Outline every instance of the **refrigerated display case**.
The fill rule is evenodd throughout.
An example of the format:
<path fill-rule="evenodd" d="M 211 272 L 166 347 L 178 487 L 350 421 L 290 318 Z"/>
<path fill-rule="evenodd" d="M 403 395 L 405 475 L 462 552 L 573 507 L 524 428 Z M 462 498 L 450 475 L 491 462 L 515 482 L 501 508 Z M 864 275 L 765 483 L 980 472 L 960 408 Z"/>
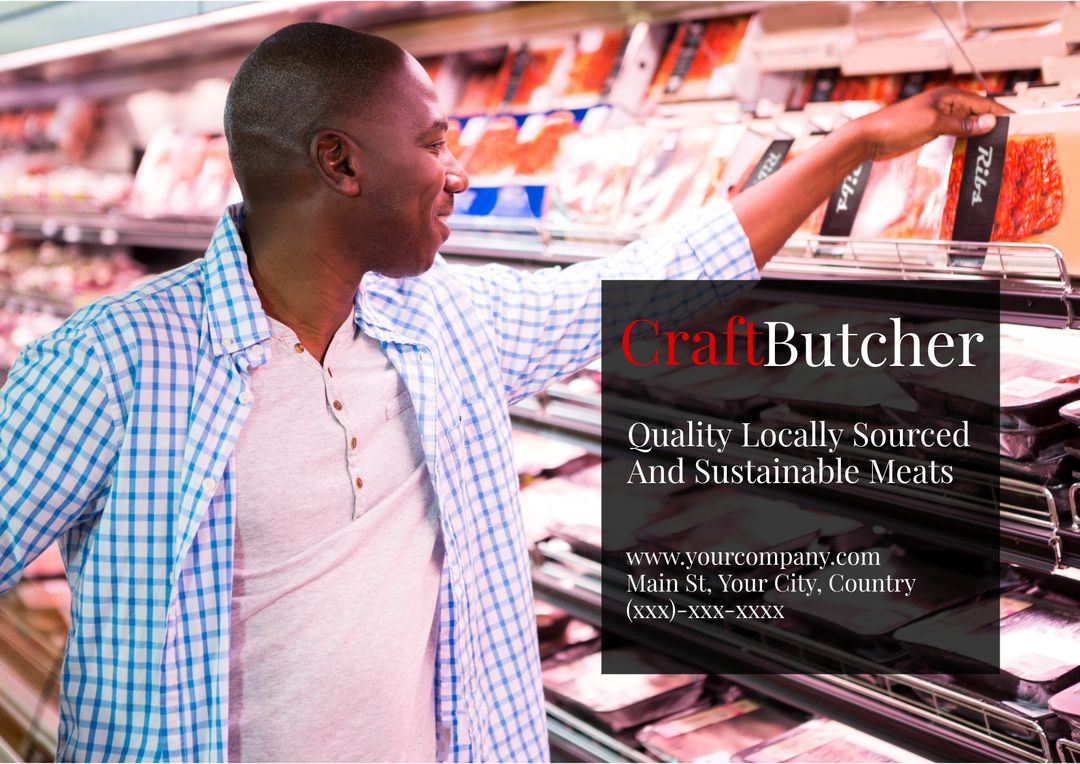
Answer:
<path fill-rule="evenodd" d="M 792 9 L 746 2 L 706 4 L 645 2 L 633 4 L 450 3 L 443 10 L 396 10 L 396 21 L 376 4 L 312 4 L 272 22 L 322 18 L 385 34 L 423 57 L 441 93 L 450 95 L 462 158 L 492 188 L 538 188 L 516 215 L 459 215 L 443 255 L 464 265 L 499 261 L 530 269 L 608 256 L 686 206 L 733 193 L 775 140 L 804 140 L 869 109 L 946 82 L 978 88 L 925 7 L 853 3 Z M 617 761 L 673 760 L 698 747 L 685 737 L 766 708 L 769 734 L 725 754 L 752 758 L 787 728 L 820 716 L 874 737 L 866 751 L 899 744 L 911 756 L 950 760 L 1077 761 L 1080 751 L 1070 734 L 1067 688 L 1021 702 L 946 678 L 880 671 L 879 655 L 832 650 L 774 626 L 680 635 L 656 649 L 682 656 L 708 651 L 739 653 L 773 673 L 704 680 L 700 694 L 667 707 L 666 718 L 625 717 L 614 727 L 568 694 L 575 664 L 586 663 L 600 623 L 602 568 L 596 556 L 600 497 L 595 476 L 603 439 L 597 368 L 591 368 L 513 407 L 516 428 L 531 435 L 521 473 L 536 593 L 558 611 L 543 610 L 541 628 L 564 679 L 546 700 L 552 747 L 557 757 Z M 195 68 L 183 52 L 184 30 L 163 44 L 178 67 L 136 70 L 161 51 L 140 43 L 95 76 L 57 73 L 38 62 L 16 67 L 22 90 L 0 85 L 0 234 L 0 364 L 10 363 L 11 352 L 93 296 L 124 288 L 169 259 L 196 258 L 207 246 L 217 208 L 235 192 L 218 136 L 170 122 L 132 140 L 129 148 L 145 154 L 139 166 L 85 162 L 93 125 L 133 93 L 162 88 L 185 91 L 187 75 L 229 77 L 245 51 L 270 30 L 261 22 L 224 29 L 214 58 Z M 848 236 L 822 236 L 819 220 L 810 222 L 763 272 L 778 301 L 799 297 L 798 282 L 819 288 L 865 278 L 928 284 L 925 299 L 948 304 L 948 284 L 979 280 L 1001 285 L 1004 321 L 1035 331 L 1030 340 L 1055 344 L 1080 328 L 1080 292 L 1070 239 L 1019 241 L 1005 232 L 973 249 L 930 232 L 924 220 L 942 205 L 949 167 L 940 167 L 941 152 L 929 151 L 894 165 L 875 167 L 863 214 Z M 969 493 L 932 497 L 898 490 L 889 493 L 890 519 L 950 543 L 973 525 L 999 527 L 1003 568 L 1020 579 L 1019 602 L 1066 590 L 1080 559 L 1077 476 L 1064 456 L 1049 467 L 1030 464 L 991 481 L 974 466 L 958 473 Z M 61 570 L 26 579 L 0 603 L 0 757 L 42 760 L 52 755 L 57 721 L 56 671 L 66 629 Z M 964 19 L 965 5 L 946 7 L 945 19 L 993 65 L 996 50 L 1008 52 L 1011 71 L 990 73 L 987 83 L 1033 103 L 1052 81 L 1055 104 L 1075 98 L 1066 48 L 1077 14 L 1072 4 L 1041 3 L 1007 17 Z M 655 417 L 661 394 L 614 396 L 605 403 L 628 419 Z M 63 136 L 46 128 L 59 110 L 54 94 L 66 88 L 87 94 Z M 910 40 L 941 53 L 939 69 L 921 71 L 919 59 L 901 56 Z M 855 516 L 850 543 L 869 547 L 874 515 Z M 1053 42 L 1043 84 L 1031 45 Z M 1066 417 L 1043 424 L 1063 431 L 1076 425 Z M 578 628 L 578 636 L 559 644 L 558 629 Z M 703 157 L 699 168 L 679 153 L 684 148 Z M 858 304 L 858 290 L 836 296 Z M 595 198 L 572 195 L 587 184 Z"/>

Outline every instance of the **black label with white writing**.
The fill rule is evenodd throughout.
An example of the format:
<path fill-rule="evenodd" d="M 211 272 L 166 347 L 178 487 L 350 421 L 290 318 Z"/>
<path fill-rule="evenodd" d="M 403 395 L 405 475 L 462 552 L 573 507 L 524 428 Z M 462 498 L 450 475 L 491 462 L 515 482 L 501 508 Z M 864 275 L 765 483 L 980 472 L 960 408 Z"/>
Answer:
<path fill-rule="evenodd" d="M 602 99 L 608 97 L 614 84 L 615 80 L 621 69 L 624 61 L 631 35 L 627 33 L 624 35 L 611 69 L 607 76 L 601 89 L 600 95 Z"/>
<path fill-rule="evenodd" d="M 771 142 L 768 148 L 753 169 L 749 177 L 742 187 L 743 191 L 762 181 L 778 170 L 782 165 L 793 144 L 793 139 L 779 139 Z"/>
<path fill-rule="evenodd" d="M 702 41 L 705 25 L 701 22 L 688 22 L 686 28 L 679 51 L 678 51 L 673 69 L 665 85 L 664 92 L 669 94 L 677 92 L 681 86 L 685 77 L 695 58 Z"/>
<path fill-rule="evenodd" d="M 929 73 L 925 72 L 912 72 L 905 76 L 897 100 L 904 100 L 919 94 L 925 89 L 929 79 Z"/>
<path fill-rule="evenodd" d="M 517 52 L 512 64 L 507 86 L 505 93 L 503 94 L 502 103 L 510 103 L 514 98 L 520 86 L 522 78 L 531 58 L 527 44 L 521 47 Z"/>
<path fill-rule="evenodd" d="M 873 162 L 867 160 L 846 176 L 840 186 L 832 192 L 825 213 L 820 233 L 824 236 L 846 237 L 851 235 L 856 214 L 863 198 Z"/>
<path fill-rule="evenodd" d="M 809 100 L 810 103 L 828 102 L 832 100 L 832 95 L 836 87 L 840 74 L 839 69 L 826 69 L 818 72 L 815 78 L 812 91 Z"/>
<path fill-rule="evenodd" d="M 1002 180 L 1009 124 L 1008 118 L 999 116 L 993 130 L 985 135 L 969 138 L 967 142 L 952 235 L 953 240 L 962 241 L 988 242 L 991 237 Z"/>

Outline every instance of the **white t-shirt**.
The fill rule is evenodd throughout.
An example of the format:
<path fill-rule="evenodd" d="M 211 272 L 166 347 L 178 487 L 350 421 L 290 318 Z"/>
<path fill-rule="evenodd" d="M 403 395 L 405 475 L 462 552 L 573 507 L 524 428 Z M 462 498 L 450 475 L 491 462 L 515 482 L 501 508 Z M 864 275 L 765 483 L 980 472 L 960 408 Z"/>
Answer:
<path fill-rule="evenodd" d="M 274 320 L 269 360 L 252 374 L 253 407 L 235 448 L 238 500 L 232 601 L 228 753 L 230 761 L 432 761 L 435 757 L 434 678 L 438 598 L 443 552 L 436 502 L 408 392 L 378 342 L 357 331 L 351 316 L 332 339 L 322 366 L 300 344 L 289 328 Z"/>

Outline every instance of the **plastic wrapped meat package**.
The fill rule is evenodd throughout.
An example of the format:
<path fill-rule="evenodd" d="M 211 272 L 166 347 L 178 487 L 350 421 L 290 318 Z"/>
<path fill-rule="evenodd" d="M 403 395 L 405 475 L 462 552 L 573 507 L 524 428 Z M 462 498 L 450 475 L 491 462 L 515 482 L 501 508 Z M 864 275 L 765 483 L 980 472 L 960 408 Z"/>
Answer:
<path fill-rule="evenodd" d="M 796 619 L 817 634 L 829 633 L 828 644 L 851 650 L 871 659 L 887 662 L 897 657 L 900 651 L 892 633 L 918 620 L 960 604 L 987 589 L 983 581 L 905 555 L 897 549 L 879 549 L 881 564 L 871 568 L 875 579 L 914 580 L 909 591 L 899 583 L 894 591 L 884 592 L 833 591 L 824 586 L 817 596 L 807 597 L 801 592 L 770 591 L 765 596 L 765 602 L 784 606 L 788 619 Z M 817 576 L 823 583 L 835 575 L 858 577 L 860 568 L 835 564 L 820 571 Z M 836 636 L 844 640 L 838 646 Z"/>
<path fill-rule="evenodd" d="M 580 132 L 567 136 L 560 143 L 546 200 L 545 220 L 552 225 L 583 225 L 609 229 L 614 228 L 620 215 L 631 177 L 645 146 L 645 131 L 642 127 L 632 126 L 606 130 L 603 134 L 589 135 Z"/>
<path fill-rule="evenodd" d="M 745 697 L 703 710 L 647 725 L 637 733 L 636 738 L 643 747 L 663 761 L 680 762 L 728 762 L 732 754 L 768 739 L 773 738 L 797 726 L 800 722 L 796 717 L 764 702 Z"/>
<path fill-rule="evenodd" d="M 511 52 L 504 64 L 519 75 L 513 91 L 509 97 L 509 108 L 515 112 L 541 111 L 552 107 L 558 95 L 562 92 L 574 59 L 574 44 L 570 38 L 534 38 L 516 52 Z"/>
<path fill-rule="evenodd" d="M 832 720 L 814 719 L 776 737 L 738 753 L 730 760 L 755 764 L 774 764 L 790 762 L 835 763 L 904 762 L 925 762 L 929 761 L 911 752 Z"/>
<path fill-rule="evenodd" d="M 941 369 L 908 367 L 893 370 L 894 376 L 914 397 L 920 410 L 929 414 L 957 419 L 970 419 L 973 423 L 1001 429 L 1003 437 L 1015 433 L 1022 436 L 1026 431 L 1057 427 L 1062 424 L 1059 409 L 1065 404 L 1080 398 L 1080 359 L 1080 338 L 1059 330 L 1006 324 L 990 330 L 985 324 L 960 321 L 947 321 L 923 325 L 914 330 L 926 337 L 939 332 L 1000 331 L 1000 383 L 998 387 L 976 390 L 962 384 L 962 378 Z M 991 360 L 985 357 L 992 351 L 976 343 L 972 345 L 972 362 L 977 364 Z"/>
<path fill-rule="evenodd" d="M 894 637 L 925 665 L 940 671 L 944 660 L 965 668 L 964 675 L 954 677 L 956 681 L 1000 698 L 1044 705 L 1050 697 L 1080 679 L 1080 610 L 1025 594 L 1009 594 L 945 612 L 898 630 Z"/>
<path fill-rule="evenodd" d="M 524 478 L 535 478 L 545 471 L 553 469 L 586 453 L 584 448 L 545 435 L 541 435 L 515 428 L 512 433 L 515 466 L 518 474 Z"/>
<path fill-rule="evenodd" d="M 578 129 L 578 124 L 573 113 L 568 111 L 557 111 L 544 115 L 533 115 L 527 118 L 518 131 L 513 152 L 513 167 L 516 175 L 522 176 L 550 175 L 562 141 Z"/>
<path fill-rule="evenodd" d="M 599 467 L 594 467 L 582 474 L 540 480 L 526 486 L 521 492 L 521 505 L 526 528 L 526 536 L 532 542 L 551 536 L 554 529 L 561 529 L 564 535 L 570 534 L 573 529 L 578 536 L 587 537 L 588 542 L 599 546 L 601 503 L 599 491 Z"/>
<path fill-rule="evenodd" d="M 200 135 L 183 135 L 170 128 L 163 128 L 152 136 L 134 179 L 129 205 L 132 212 L 147 217 L 182 216 L 216 216 L 229 196 L 233 185 L 233 179 L 224 137 L 211 138 Z"/>
<path fill-rule="evenodd" d="M 506 115 L 490 117 L 473 117 L 463 127 L 458 141 L 461 151 L 458 157 L 469 174 L 477 178 L 496 176 L 513 176 L 515 169 L 515 159 L 518 148 L 518 124 L 514 117 Z"/>
<path fill-rule="evenodd" d="M 559 100 L 561 106 L 591 105 L 600 99 L 611 78 L 615 76 L 617 63 L 627 41 L 627 33 L 623 28 L 607 29 L 592 28 L 583 30 L 577 35 L 573 61 Z"/>
<path fill-rule="evenodd" d="M 602 655 L 598 652 L 569 663 L 543 669 L 543 683 L 546 691 L 555 701 L 585 713 L 608 729 L 616 732 L 639 726 L 663 717 L 693 708 L 702 702 L 705 676 L 684 674 L 601 674 Z M 626 648 L 627 657 L 642 665 L 661 669 L 651 654 Z M 624 650 L 609 650 L 608 654 L 613 655 Z"/>
<path fill-rule="evenodd" d="M 716 139 L 717 127 L 712 124 L 688 124 L 680 120 L 657 119 L 648 124 L 644 150 L 631 178 L 620 218 L 620 228 L 630 231 L 644 230 L 663 223 L 680 212 L 697 208 L 703 204 L 708 186 L 700 180 L 700 169 L 703 157 L 708 155 Z"/>
<path fill-rule="evenodd" d="M 943 135 L 919 149 L 890 160 L 875 163 L 872 167 L 864 194 L 853 224 L 852 238 L 897 238 L 936 239 L 946 201 L 949 181 L 949 171 L 955 138 Z"/>
<path fill-rule="evenodd" d="M 738 16 L 686 22 L 679 25 L 657 70 L 650 92 L 650 99 L 687 100 L 732 98 L 734 94 L 735 62 L 749 20 L 748 16 Z"/>
<path fill-rule="evenodd" d="M 1008 116 L 1008 132 L 1000 185 L 990 241 L 1044 243 L 1057 247 L 1065 256 L 1070 272 L 1075 276 L 1080 270 L 1074 244 L 1080 237 L 1080 216 L 1067 214 L 1069 200 L 1080 191 L 1080 112 L 1072 108 L 1013 114 Z M 959 139 L 956 144 L 948 188 L 948 198 L 940 229 L 941 238 L 953 238 L 955 221 L 960 203 L 961 174 L 964 166 L 967 142 Z"/>

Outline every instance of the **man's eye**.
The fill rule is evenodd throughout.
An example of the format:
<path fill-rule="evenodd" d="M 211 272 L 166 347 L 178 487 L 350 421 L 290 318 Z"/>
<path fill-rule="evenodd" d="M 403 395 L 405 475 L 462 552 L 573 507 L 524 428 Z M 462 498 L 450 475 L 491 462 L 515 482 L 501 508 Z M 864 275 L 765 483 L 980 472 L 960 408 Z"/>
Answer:
<path fill-rule="evenodd" d="M 430 145 L 430 147 L 440 152 L 446 145 L 446 140 L 440 140 Z"/>

